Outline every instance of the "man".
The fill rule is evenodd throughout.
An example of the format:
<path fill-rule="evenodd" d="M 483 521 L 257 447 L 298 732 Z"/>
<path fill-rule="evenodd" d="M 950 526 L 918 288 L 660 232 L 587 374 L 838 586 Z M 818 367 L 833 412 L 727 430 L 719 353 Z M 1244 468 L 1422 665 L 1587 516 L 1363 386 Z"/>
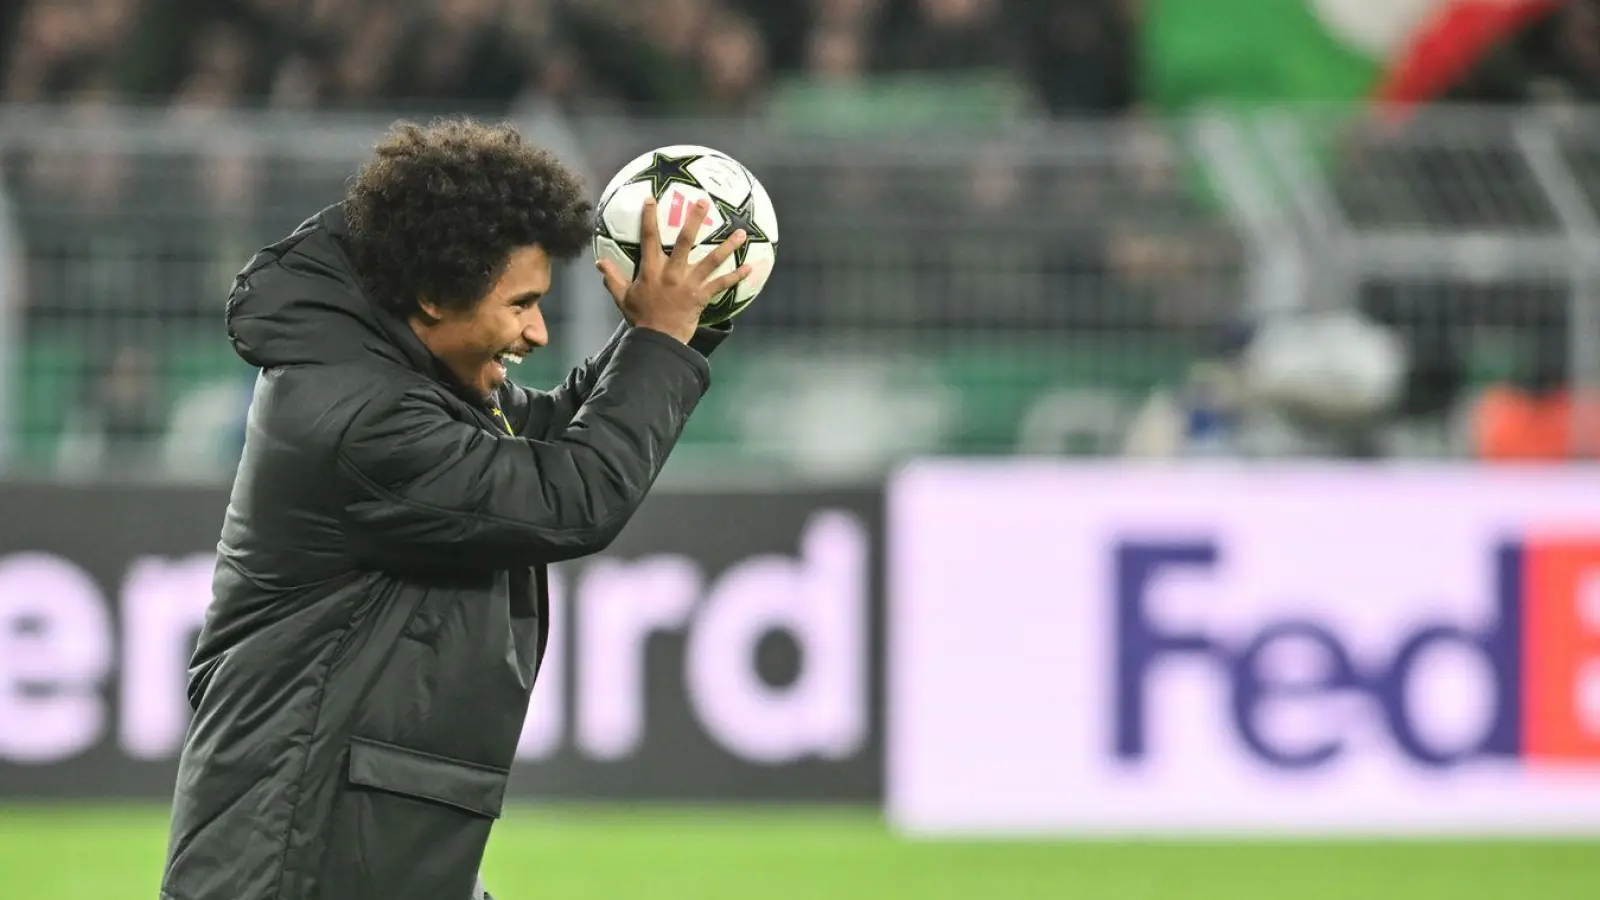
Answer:
<path fill-rule="evenodd" d="M 475 877 L 504 789 L 547 635 L 546 565 L 607 547 L 637 509 L 709 381 L 707 355 L 725 334 L 697 324 L 708 300 L 749 273 L 710 276 L 744 238 L 740 232 L 695 265 L 687 260 L 698 225 L 685 228 L 669 259 L 660 246 L 653 205 L 644 210 L 641 272 L 631 284 L 606 265 L 601 273 L 625 320 L 609 344 L 549 393 L 508 383 L 506 368 L 548 341 L 539 303 L 551 285 L 551 259 L 572 258 L 588 244 L 593 208 L 568 170 L 509 130 L 453 121 L 432 127 L 400 126 L 383 141 L 344 199 L 257 255 L 239 275 L 227 305 L 228 332 L 239 355 L 260 369 L 243 453 L 221 535 L 212 603 L 191 665 L 188 694 L 195 713 L 180 762 L 162 897 L 173 900 L 462 900 L 483 894 Z"/>

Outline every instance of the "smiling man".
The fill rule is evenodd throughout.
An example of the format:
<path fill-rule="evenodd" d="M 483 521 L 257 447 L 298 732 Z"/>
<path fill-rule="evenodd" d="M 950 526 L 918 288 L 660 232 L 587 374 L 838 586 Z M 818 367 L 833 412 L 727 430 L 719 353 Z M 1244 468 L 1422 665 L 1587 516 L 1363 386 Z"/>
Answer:
<path fill-rule="evenodd" d="M 245 446 L 221 533 L 211 606 L 191 664 L 188 692 L 194 715 L 180 762 L 162 897 L 172 900 L 458 900 L 484 896 L 476 872 L 501 800 L 548 631 L 546 564 L 599 551 L 617 535 L 643 500 L 710 379 L 706 356 L 725 333 L 697 327 L 704 306 L 749 271 L 711 277 L 745 237 L 739 232 L 697 264 L 687 262 L 699 226 L 684 227 L 670 259 L 660 245 L 653 205 L 644 210 L 641 270 L 631 283 L 609 267 L 601 273 L 625 320 L 609 343 L 553 391 L 530 391 L 507 380 L 507 368 L 549 340 L 539 304 L 551 285 L 551 260 L 575 257 L 588 244 L 593 211 L 574 175 L 512 131 L 455 120 L 427 128 L 402 124 L 385 138 L 346 196 L 249 261 L 226 305 L 229 334 L 239 355 L 259 369 Z"/>

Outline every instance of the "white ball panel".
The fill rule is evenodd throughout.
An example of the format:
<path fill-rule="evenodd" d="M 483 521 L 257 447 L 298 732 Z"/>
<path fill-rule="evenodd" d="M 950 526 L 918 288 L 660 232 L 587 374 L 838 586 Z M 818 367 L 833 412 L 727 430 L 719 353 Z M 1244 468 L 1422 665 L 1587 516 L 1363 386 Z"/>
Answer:
<path fill-rule="evenodd" d="M 617 189 L 601 209 L 600 213 L 606 228 L 613 237 L 621 241 L 636 243 L 640 238 L 640 223 L 644 200 L 651 195 L 649 183 L 628 184 Z"/>
<path fill-rule="evenodd" d="M 634 276 L 635 264 L 622 249 L 611 239 L 601 236 L 597 236 L 594 241 L 594 252 L 597 260 L 604 260 L 609 261 L 616 265 L 625 279 L 631 281 Z"/>
<path fill-rule="evenodd" d="M 769 241 L 776 243 L 779 239 L 779 227 L 775 209 L 765 189 L 754 175 L 749 174 L 751 189 L 754 196 L 753 215 L 756 225 L 764 231 Z"/>
<path fill-rule="evenodd" d="M 752 268 L 751 274 L 739 284 L 737 300 L 749 301 L 762 291 L 771 275 L 775 262 L 775 251 L 771 245 L 763 242 L 751 245 L 744 262 Z"/>
<path fill-rule="evenodd" d="M 686 168 L 712 194 L 732 206 L 739 207 L 750 194 L 750 177 L 742 165 L 725 156 L 717 155 L 696 160 Z"/>
<path fill-rule="evenodd" d="M 653 154 L 658 153 L 664 156 L 675 157 L 698 155 L 708 155 L 727 156 L 716 149 L 702 145 L 688 144 L 677 144 L 664 146 L 643 154 L 643 159 L 647 164 Z"/>

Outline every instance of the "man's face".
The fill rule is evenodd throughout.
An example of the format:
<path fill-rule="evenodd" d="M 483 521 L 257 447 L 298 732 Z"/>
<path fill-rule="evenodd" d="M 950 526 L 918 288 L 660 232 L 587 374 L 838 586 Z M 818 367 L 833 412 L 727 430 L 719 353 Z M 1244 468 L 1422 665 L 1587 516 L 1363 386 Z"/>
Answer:
<path fill-rule="evenodd" d="M 428 349 L 441 360 L 461 383 L 486 397 L 507 378 L 506 364 L 514 364 L 533 349 L 547 345 L 549 335 L 538 303 L 551 287 L 551 259 L 543 248 L 536 245 L 513 249 L 502 275 L 473 308 L 462 310 L 443 308 L 427 303 L 422 304 L 434 320 L 413 319 L 412 326 Z"/>

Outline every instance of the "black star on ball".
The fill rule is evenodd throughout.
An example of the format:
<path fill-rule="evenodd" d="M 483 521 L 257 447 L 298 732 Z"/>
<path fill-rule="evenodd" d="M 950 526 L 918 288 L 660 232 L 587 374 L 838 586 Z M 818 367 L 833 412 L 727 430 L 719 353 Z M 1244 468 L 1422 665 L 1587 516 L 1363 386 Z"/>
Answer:
<path fill-rule="evenodd" d="M 679 157 L 666 156 L 660 153 L 654 153 L 650 165 L 633 176 L 627 183 L 650 182 L 653 196 L 658 201 L 672 184 L 680 184 L 697 188 L 701 186 L 695 176 L 687 170 L 687 166 L 700 159 L 702 155 L 690 155 Z"/>
<path fill-rule="evenodd" d="M 730 238 L 736 231 L 743 229 L 747 236 L 746 242 L 734 252 L 735 265 L 743 265 L 747 256 L 749 248 L 756 242 L 768 242 L 769 238 L 755 222 L 753 208 L 754 196 L 752 192 L 740 206 L 736 207 L 717 197 L 712 197 L 723 219 L 723 223 L 718 230 L 706 238 L 705 243 L 718 244 Z"/>

